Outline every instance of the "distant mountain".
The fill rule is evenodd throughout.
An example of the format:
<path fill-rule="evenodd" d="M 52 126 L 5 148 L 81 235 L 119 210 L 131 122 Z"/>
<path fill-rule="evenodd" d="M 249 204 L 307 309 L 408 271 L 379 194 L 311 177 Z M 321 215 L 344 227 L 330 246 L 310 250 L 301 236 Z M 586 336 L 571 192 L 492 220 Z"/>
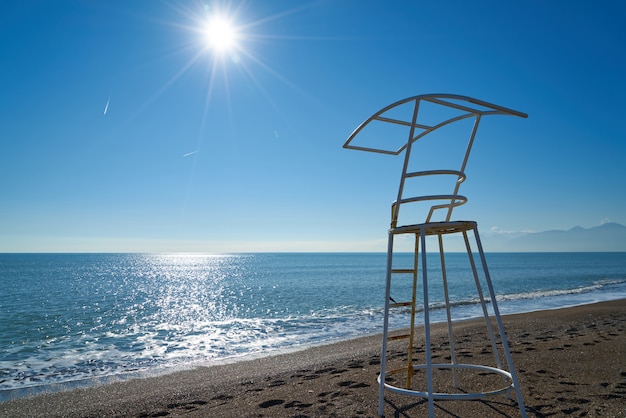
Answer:
<path fill-rule="evenodd" d="M 535 233 L 527 233 L 513 237 L 507 237 L 502 234 L 485 234 L 485 250 L 490 251 L 521 252 L 589 252 L 626 251 L 626 226 L 616 223 L 606 223 L 599 226 L 586 229 L 579 226 L 574 227 L 568 230 L 553 230 Z"/>

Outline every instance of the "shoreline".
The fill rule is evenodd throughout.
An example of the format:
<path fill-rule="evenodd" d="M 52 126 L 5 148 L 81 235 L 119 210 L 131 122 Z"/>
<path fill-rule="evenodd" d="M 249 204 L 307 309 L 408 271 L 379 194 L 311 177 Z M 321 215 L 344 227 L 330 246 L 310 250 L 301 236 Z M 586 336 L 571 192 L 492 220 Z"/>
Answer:
<path fill-rule="evenodd" d="M 135 378 L 91 387 L 41 394 L 0 403 L 0 416 L 24 417 L 51 416 L 81 417 L 88 416 L 271 416 L 275 417 L 310 416 L 376 416 L 378 386 L 376 382 L 381 338 L 378 334 L 314 346 L 300 350 L 217 365 L 205 366 L 151 377 Z M 597 416 L 626 416 L 626 299 L 502 316 L 529 416 L 544 416 L 556 413 Z M 501 396 L 489 401 L 444 401 L 435 403 L 452 416 L 517 416 L 519 412 L 513 403 Z M 421 399 L 387 393 L 385 411 L 390 417 L 399 411 L 408 416 L 420 416 L 425 410 Z M 456 322 L 455 335 L 466 334 L 473 337 L 480 325 L 476 319 Z M 444 323 L 432 326 L 433 343 L 436 351 L 445 336 Z M 478 343 L 470 355 L 480 361 L 482 347 Z"/>
<path fill-rule="evenodd" d="M 0 404 L 8 401 L 34 397 L 44 394 L 50 394 L 92 388 L 139 379 L 157 378 L 175 373 L 188 371 L 200 368 L 225 366 L 235 363 L 252 361 L 277 356 L 287 355 L 321 346 L 348 343 L 352 341 L 370 337 L 377 338 L 380 345 L 381 332 L 376 332 L 359 337 L 355 336 L 344 338 L 331 339 L 305 345 L 275 349 L 269 352 L 260 352 L 210 360 L 196 360 L 184 365 L 165 365 L 152 369 L 147 369 L 122 373 L 52 383 L 0 390 Z M 583 303 L 575 303 L 558 307 L 548 307 L 541 309 L 533 309 L 526 311 L 508 313 L 501 316 L 519 315 L 553 311 L 622 300 L 623 299 L 609 299 Z M 483 317 L 473 317 L 454 320 L 455 324 L 480 320 Z M 431 326 L 437 326 L 443 321 L 435 321 L 431 321 Z M 405 332 L 401 329 L 390 329 L 390 333 L 399 332 Z M 626 298 L 624 299 L 626 307 Z"/>

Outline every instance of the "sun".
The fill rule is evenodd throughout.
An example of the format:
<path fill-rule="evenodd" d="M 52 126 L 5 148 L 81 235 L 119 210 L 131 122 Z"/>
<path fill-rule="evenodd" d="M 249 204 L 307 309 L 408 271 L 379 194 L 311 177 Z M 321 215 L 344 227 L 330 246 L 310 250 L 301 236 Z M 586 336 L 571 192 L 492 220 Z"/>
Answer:
<path fill-rule="evenodd" d="M 236 29 L 232 22 L 225 17 L 221 16 L 214 16 L 207 21 L 203 31 L 205 38 L 207 47 L 216 52 L 221 53 L 226 52 L 235 48 L 237 42 L 238 34 Z"/>

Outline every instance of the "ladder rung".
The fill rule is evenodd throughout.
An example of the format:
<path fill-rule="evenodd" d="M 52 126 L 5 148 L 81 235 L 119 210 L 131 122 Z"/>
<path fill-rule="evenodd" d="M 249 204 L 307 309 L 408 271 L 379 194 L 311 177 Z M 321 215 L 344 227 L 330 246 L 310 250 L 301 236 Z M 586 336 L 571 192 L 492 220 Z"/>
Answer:
<path fill-rule="evenodd" d="M 402 307 L 411 306 L 412 304 L 412 302 L 408 301 L 410 302 L 398 302 L 390 303 L 389 307 L 391 308 Z"/>
<path fill-rule="evenodd" d="M 415 272 L 415 270 L 413 269 L 393 269 L 392 268 L 391 273 L 398 273 L 411 274 Z"/>
<path fill-rule="evenodd" d="M 392 341 L 395 340 L 407 339 L 410 338 L 410 334 L 403 334 L 401 335 L 390 336 L 389 335 L 388 340 Z"/>

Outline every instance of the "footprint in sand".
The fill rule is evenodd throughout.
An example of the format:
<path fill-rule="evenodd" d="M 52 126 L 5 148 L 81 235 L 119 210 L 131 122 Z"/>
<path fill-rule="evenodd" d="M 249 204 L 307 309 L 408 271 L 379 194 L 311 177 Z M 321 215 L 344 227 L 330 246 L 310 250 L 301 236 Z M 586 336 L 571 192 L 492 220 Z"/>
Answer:
<path fill-rule="evenodd" d="M 285 408 L 307 408 L 312 406 L 312 404 L 310 403 L 305 403 L 295 400 L 296 401 L 292 401 L 284 405 Z"/>
<path fill-rule="evenodd" d="M 262 408 L 268 408 L 274 406 L 283 404 L 286 401 L 279 399 L 273 399 L 266 401 L 259 404 L 259 407 Z"/>
<path fill-rule="evenodd" d="M 359 360 L 357 361 L 353 361 L 348 364 L 347 367 L 350 368 L 354 369 L 359 368 L 363 368 L 364 366 L 364 362 Z"/>

